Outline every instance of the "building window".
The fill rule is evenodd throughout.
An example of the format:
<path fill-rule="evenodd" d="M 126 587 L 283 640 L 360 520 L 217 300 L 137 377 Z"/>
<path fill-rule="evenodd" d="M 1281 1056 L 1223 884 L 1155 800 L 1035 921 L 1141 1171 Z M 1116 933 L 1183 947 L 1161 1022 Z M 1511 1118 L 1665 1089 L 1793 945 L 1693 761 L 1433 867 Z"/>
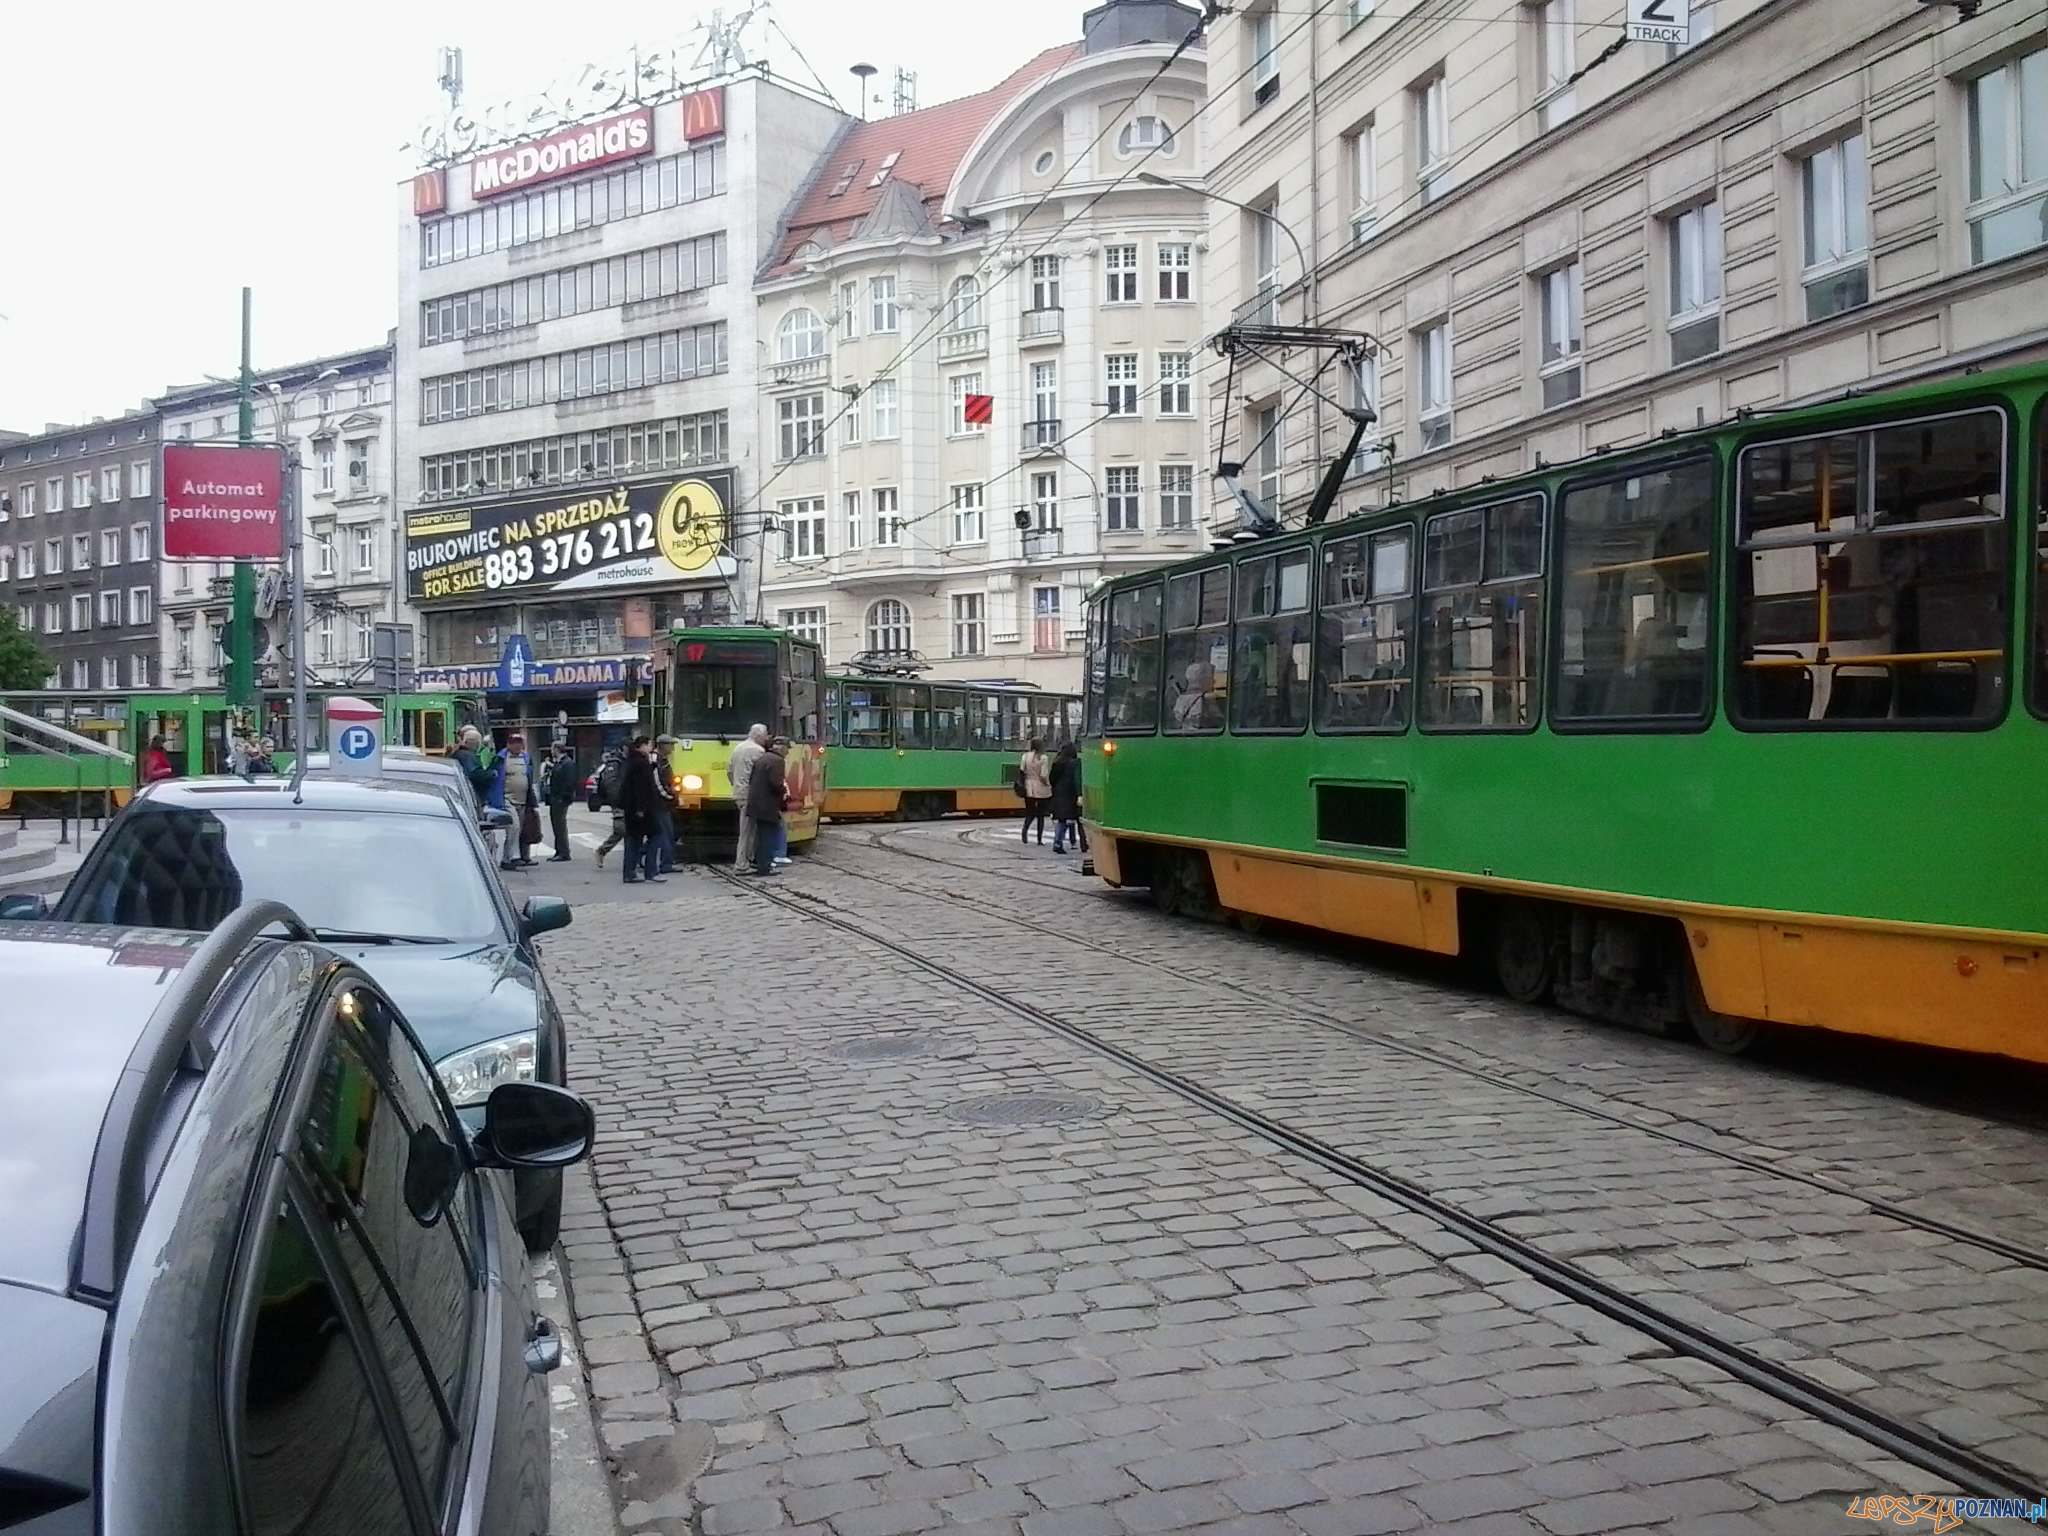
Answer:
<path fill-rule="evenodd" d="M 825 445 L 824 399 L 822 394 L 815 393 L 783 399 L 778 402 L 778 458 L 786 461 L 823 454 Z"/>
<path fill-rule="evenodd" d="M 726 234 L 720 231 L 691 240 L 647 248 L 580 265 L 554 269 L 428 300 L 420 306 L 421 345 L 432 346 L 703 289 L 726 281 Z M 358 406 L 374 403 L 375 379 L 360 379 L 354 392 Z M 330 408 L 331 400 L 323 396 L 322 415 Z"/>
<path fill-rule="evenodd" d="M 1278 321 L 1277 297 L 1280 285 L 1280 230 L 1276 201 L 1247 209 L 1249 243 L 1253 259 L 1255 318 L 1258 323 L 1272 324 Z"/>
<path fill-rule="evenodd" d="M 71 595 L 70 604 L 70 627 L 73 632 L 81 632 L 89 630 L 93 624 L 93 596 L 84 592 Z M 114 594 L 118 614 L 119 594 Z"/>
<path fill-rule="evenodd" d="M 151 675 L 151 657 L 146 653 L 137 652 L 130 655 L 130 686 L 139 689 L 146 689 L 153 686 Z"/>
<path fill-rule="evenodd" d="M 1187 352 L 1163 352 L 1158 354 L 1158 411 L 1161 416 L 1192 416 L 1192 357 Z"/>
<path fill-rule="evenodd" d="M 1194 522 L 1193 466 L 1186 464 L 1167 464 L 1159 466 L 1159 493 L 1158 527 L 1163 532 L 1187 531 L 1192 529 Z"/>
<path fill-rule="evenodd" d="M 332 524 L 314 524 L 309 532 L 316 551 L 314 575 L 323 578 L 335 576 L 338 558 L 334 538 L 335 531 Z"/>
<path fill-rule="evenodd" d="M 44 483 L 44 494 L 45 512 L 52 514 L 60 513 L 65 509 L 64 484 L 62 477 L 49 477 Z"/>
<path fill-rule="evenodd" d="M 899 324 L 899 309 L 897 295 L 897 281 L 893 275 L 871 278 L 869 285 L 870 317 L 869 334 L 887 334 L 897 332 Z"/>
<path fill-rule="evenodd" d="M 71 504 L 74 509 L 82 509 L 90 506 L 92 502 L 92 475 L 90 471 L 78 471 L 71 476 Z"/>
<path fill-rule="evenodd" d="M 322 440 L 314 443 L 315 492 L 321 494 L 332 494 L 335 484 L 335 444 L 330 440 Z"/>
<path fill-rule="evenodd" d="M 37 574 L 36 555 L 34 543 L 23 543 L 18 546 L 18 574 L 21 579 L 33 579 Z"/>
<path fill-rule="evenodd" d="M 118 465 L 103 466 L 99 472 L 100 484 L 100 500 L 104 503 L 110 503 L 121 499 L 121 471 Z"/>
<path fill-rule="evenodd" d="M 173 672 L 177 675 L 189 675 L 192 670 L 192 648 L 194 628 L 190 618 L 178 621 L 174 635 Z"/>
<path fill-rule="evenodd" d="M 851 447 L 858 446 L 861 440 L 862 415 L 857 402 L 850 402 L 839 414 L 842 447 Z"/>
<path fill-rule="evenodd" d="M 1375 419 L 1359 442 L 1347 473 L 1352 476 L 1368 473 L 1382 466 L 1388 444 L 1383 432 L 1384 421 L 1379 414 L 1380 389 L 1378 355 L 1361 358 L 1350 374 L 1351 405 L 1372 413 Z"/>
<path fill-rule="evenodd" d="M 1542 339 L 1539 368 L 1543 405 L 1547 408 L 1577 399 L 1582 392 L 1583 306 L 1581 264 L 1574 262 L 1540 276 Z"/>
<path fill-rule="evenodd" d="M 821 497 L 782 501 L 778 503 L 777 520 L 780 526 L 782 558 L 786 561 L 823 558 L 827 554 L 825 500 Z"/>
<path fill-rule="evenodd" d="M 42 626 L 44 634 L 62 634 L 63 624 L 63 613 L 62 604 L 55 602 L 44 602 L 42 613 Z"/>
<path fill-rule="evenodd" d="M 892 378 L 873 381 L 868 390 L 871 414 L 871 439 L 875 441 L 893 440 L 899 436 L 899 393 L 898 382 Z"/>
<path fill-rule="evenodd" d="M 986 538 L 984 486 L 980 483 L 956 484 L 951 487 L 951 521 L 952 543 L 956 545 L 984 543 Z"/>
<path fill-rule="evenodd" d="M 861 491 L 856 490 L 842 492 L 842 503 L 843 551 L 859 550 L 863 542 L 862 516 L 863 512 Z"/>
<path fill-rule="evenodd" d="M 1277 518 L 1283 483 L 1281 466 L 1280 415 L 1278 406 L 1269 406 L 1252 411 L 1248 425 L 1252 467 L 1256 476 L 1256 496 L 1266 510 Z"/>
<path fill-rule="evenodd" d="M 1369 119 L 1351 133 L 1344 135 L 1341 144 L 1342 171 L 1350 203 L 1349 226 L 1352 242 L 1359 243 L 1368 238 L 1377 222 L 1377 139 L 1373 121 Z"/>
<path fill-rule="evenodd" d="M 1031 364 L 1030 377 L 1032 417 L 1025 427 L 1025 446 L 1030 447 L 1058 445 L 1061 415 L 1058 378 L 1058 364 L 1051 361 L 1041 361 Z"/>
<path fill-rule="evenodd" d="M 984 618 L 984 596 L 980 593 L 956 593 L 951 598 L 952 636 L 952 656 L 969 657 L 982 655 L 986 648 L 986 628 Z"/>
<path fill-rule="evenodd" d="M 89 660 L 84 658 L 73 659 L 71 667 L 71 685 L 73 689 L 82 691 L 91 688 L 91 669 Z"/>
<path fill-rule="evenodd" d="M 872 493 L 875 522 L 875 544 L 879 547 L 898 547 L 901 543 L 904 523 L 899 513 L 899 493 L 898 488 L 876 488 Z"/>
<path fill-rule="evenodd" d="M 1451 338 L 1448 321 L 1415 332 L 1416 392 L 1420 452 L 1428 452 L 1449 444 L 1452 436 Z"/>
<path fill-rule="evenodd" d="M 1376 8 L 1377 0 L 1347 0 L 1345 12 L 1346 26 L 1354 26 L 1368 18 Z"/>
<path fill-rule="evenodd" d="M 1277 98 L 1280 84 L 1279 63 L 1279 29 L 1277 11 L 1270 6 L 1247 18 L 1251 64 L 1250 82 L 1253 108 L 1262 106 Z"/>
<path fill-rule="evenodd" d="M 314 657 L 317 663 L 323 665 L 332 664 L 335 659 L 335 620 L 332 610 L 324 610 L 319 613 L 315 627 Z"/>
<path fill-rule="evenodd" d="M 967 396 L 982 394 L 982 375 L 976 372 L 951 375 L 948 380 L 950 401 L 949 434 L 953 436 L 973 435 L 985 432 L 985 424 L 968 421 L 966 413 Z"/>
<path fill-rule="evenodd" d="M 358 497 L 369 495 L 371 487 L 370 457 L 371 447 L 370 440 L 358 439 L 347 442 L 345 446 L 347 496 Z"/>
<path fill-rule="evenodd" d="M 1059 479 L 1056 472 L 1034 473 L 1031 478 L 1032 507 L 1030 533 L 1042 539 L 1049 535 L 1056 539 L 1061 527 L 1060 510 Z M 1027 554 L 1033 552 L 1027 539 Z M 1057 548 L 1039 552 L 1057 553 Z"/>
<path fill-rule="evenodd" d="M 777 626 L 799 638 L 823 645 L 826 636 L 827 610 L 821 606 L 778 610 Z"/>
<path fill-rule="evenodd" d="M 208 671 L 212 677 L 225 673 L 227 660 L 227 627 L 224 621 L 209 620 L 210 657 Z"/>
<path fill-rule="evenodd" d="M 1535 37 L 1538 67 L 1537 110 L 1540 130 L 1547 131 L 1569 120 L 1576 112 L 1576 94 L 1569 84 L 1576 69 L 1576 31 L 1575 0 L 1542 0 L 1535 8 Z"/>
<path fill-rule="evenodd" d="M 959 277 L 952 285 L 949 295 L 948 313 L 950 329 L 957 332 L 978 329 L 984 325 L 981 286 L 975 275 Z"/>
<path fill-rule="evenodd" d="M 1191 280 L 1192 246 L 1184 242 L 1161 242 L 1157 247 L 1158 279 L 1158 299 L 1163 302 L 1188 302 L 1192 299 Z"/>
<path fill-rule="evenodd" d="M 152 494 L 153 466 L 149 461 L 137 461 L 129 464 L 129 493 L 131 498 L 145 498 Z"/>
<path fill-rule="evenodd" d="M 351 610 L 351 624 L 353 640 L 353 658 L 357 663 L 371 660 L 374 623 L 374 610 L 365 608 Z"/>
<path fill-rule="evenodd" d="M 839 339 L 843 344 L 858 338 L 858 284 L 853 281 L 840 284 L 838 309 Z"/>
<path fill-rule="evenodd" d="M 33 518 L 36 514 L 37 488 L 33 482 L 20 484 L 17 488 L 16 505 L 15 510 L 21 518 Z"/>
<path fill-rule="evenodd" d="M 117 590 L 103 590 L 98 595 L 98 622 L 103 627 L 118 627 L 122 621 L 122 594 Z"/>
<path fill-rule="evenodd" d="M 1137 466 L 1116 465 L 1105 468 L 1103 476 L 1104 494 L 1104 528 L 1111 532 L 1136 532 L 1140 530 L 1140 472 Z"/>
<path fill-rule="evenodd" d="M 817 313 L 805 306 L 788 312 L 779 323 L 776 334 L 776 355 L 778 363 L 791 363 L 822 357 L 826 350 L 825 328 Z"/>
<path fill-rule="evenodd" d="M 86 532 L 72 535 L 71 560 L 73 570 L 84 570 L 90 568 L 92 562 L 91 535 Z"/>
<path fill-rule="evenodd" d="M 544 485 L 557 485 L 597 476 L 636 474 L 729 462 L 729 427 L 727 411 L 719 410 L 692 415 L 624 423 L 597 429 L 506 442 L 420 458 L 421 500 L 433 500 L 464 496 L 502 494 Z"/>
<path fill-rule="evenodd" d="M 1062 592 L 1058 586 L 1037 586 L 1032 589 L 1033 609 L 1033 652 L 1050 653 L 1064 651 L 1067 645 L 1062 614 Z"/>
<path fill-rule="evenodd" d="M 1169 125 L 1157 115 L 1141 115 L 1133 119 L 1120 130 L 1117 142 L 1118 157 L 1127 159 L 1135 155 L 1157 154 L 1166 157 L 1174 156 L 1177 148 L 1176 139 Z"/>
<path fill-rule="evenodd" d="M 372 525 L 359 525 L 353 531 L 353 570 L 358 573 L 369 574 L 374 573 L 376 564 L 377 529 Z"/>
<path fill-rule="evenodd" d="M 2048 49 L 2032 52 L 1970 82 L 1968 100 L 1970 160 L 1970 202 L 1967 210 L 1973 263 L 1994 261 L 2048 243 Z"/>
<path fill-rule="evenodd" d="M 1139 354 L 1106 354 L 1104 358 L 1105 401 L 1107 414 L 1111 416 L 1136 416 L 1139 412 Z"/>
<path fill-rule="evenodd" d="M 1138 282 L 1138 260 L 1139 248 L 1135 244 L 1108 245 L 1104 250 L 1105 293 L 1104 302 L 1111 305 L 1135 303 L 1139 301 Z"/>
<path fill-rule="evenodd" d="M 130 562 L 147 562 L 151 557 L 151 525 L 145 522 L 131 525 L 129 531 L 129 547 L 128 554 Z"/>
<path fill-rule="evenodd" d="M 1062 307 L 1061 290 L 1061 260 L 1058 256 L 1037 255 L 1030 259 L 1030 309 L 1035 311 L 1058 310 Z"/>
<path fill-rule="evenodd" d="M 43 549 L 44 575 L 59 575 L 63 569 L 63 546 L 61 538 L 49 538 L 44 541 Z"/>
<path fill-rule="evenodd" d="M 114 565 L 121 562 L 121 534 L 119 529 L 106 529 L 99 534 L 99 557 L 101 565 Z"/>
<path fill-rule="evenodd" d="M 1807 319 L 1812 322 L 1865 304 L 1869 297 L 1868 163 L 1865 139 L 1858 133 L 1826 147 L 1801 161 L 1804 222 L 1804 263 L 1802 278 Z"/>
<path fill-rule="evenodd" d="M 147 586 L 138 586 L 128 589 L 127 621 L 130 626 L 148 625 L 152 620 L 152 589 Z"/>
<path fill-rule="evenodd" d="M 1682 212 L 1669 218 L 1670 330 L 1673 367 L 1716 353 L 1720 345 L 1719 309 L 1721 294 L 1722 244 L 1718 204 L 1710 202 Z"/>
<path fill-rule="evenodd" d="M 912 631 L 910 614 L 906 604 L 894 599 L 883 599 L 871 605 L 866 618 L 867 650 L 883 655 L 903 655 L 912 651 Z"/>
<path fill-rule="evenodd" d="M 533 356 L 421 379 L 420 420 L 427 424 L 608 395 L 724 373 L 729 365 L 729 332 L 721 321 L 562 352 Z"/>
<path fill-rule="evenodd" d="M 1451 185 L 1450 146 L 1450 114 L 1446 76 L 1439 72 L 1413 88 L 1409 95 L 1415 147 L 1415 172 L 1418 200 L 1425 206 L 1448 192 Z"/>
<path fill-rule="evenodd" d="M 0 583 L 4 583 L 12 580 L 15 552 L 13 546 L 0 546 Z"/>

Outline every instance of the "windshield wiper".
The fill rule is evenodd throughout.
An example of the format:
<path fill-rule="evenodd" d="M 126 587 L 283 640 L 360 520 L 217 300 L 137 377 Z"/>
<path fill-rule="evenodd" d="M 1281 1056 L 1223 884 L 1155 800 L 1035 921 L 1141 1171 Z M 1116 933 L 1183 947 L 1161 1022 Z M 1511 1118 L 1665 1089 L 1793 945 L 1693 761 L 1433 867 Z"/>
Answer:
<path fill-rule="evenodd" d="M 433 945 L 452 942 L 442 937 L 355 931 L 326 928 L 313 928 L 312 933 L 318 940 L 338 942 L 376 944 L 402 944 Z"/>

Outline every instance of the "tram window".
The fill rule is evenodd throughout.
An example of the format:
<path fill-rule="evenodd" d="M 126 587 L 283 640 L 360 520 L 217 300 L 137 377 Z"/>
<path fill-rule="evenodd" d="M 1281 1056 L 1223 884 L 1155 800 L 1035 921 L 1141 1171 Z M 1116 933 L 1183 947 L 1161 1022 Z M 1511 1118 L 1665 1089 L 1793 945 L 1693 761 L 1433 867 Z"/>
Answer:
<path fill-rule="evenodd" d="M 823 739 L 829 745 L 838 744 L 843 738 L 843 720 L 841 691 L 838 683 L 829 681 L 824 686 L 823 728 L 825 733 Z"/>
<path fill-rule="evenodd" d="M 1001 747 L 1001 726 L 998 714 L 999 700 L 995 695 L 972 692 L 969 696 L 969 744 L 971 748 L 981 750 L 995 750 Z"/>
<path fill-rule="evenodd" d="M 1412 529 L 1406 526 L 1326 543 L 1322 552 L 1323 571 L 1316 680 L 1316 724 L 1319 732 L 1400 731 L 1407 727 L 1413 614 Z"/>
<path fill-rule="evenodd" d="M 893 691 L 896 716 L 895 743 L 899 748 L 926 749 L 931 745 L 930 694 L 928 687 L 917 685 L 897 685 Z"/>
<path fill-rule="evenodd" d="M 892 742 L 888 700 L 885 688 L 861 685 L 849 685 L 845 688 L 844 745 L 855 748 L 888 748 Z"/>
<path fill-rule="evenodd" d="M 1221 565 L 1168 579 L 1166 598 L 1166 690 L 1168 705 L 1163 729 L 1172 734 L 1197 734 L 1223 731 L 1230 690 L 1230 590 L 1232 571 L 1228 565 Z"/>
<path fill-rule="evenodd" d="M 1021 752 L 1032 734 L 1031 702 L 1028 698 L 1015 695 L 999 696 L 1000 741 L 1004 751 Z"/>
<path fill-rule="evenodd" d="M 786 686 L 792 735 L 796 741 L 815 742 L 820 741 L 820 684 L 817 677 L 816 653 L 802 646 L 792 647 L 790 676 Z"/>
<path fill-rule="evenodd" d="M 782 718 L 781 700 L 772 654 L 766 664 L 735 666 L 698 664 L 676 668 L 671 678 L 673 719 L 669 728 L 678 736 L 710 736 L 738 739 L 755 723 L 768 723 Z"/>
<path fill-rule="evenodd" d="M 1106 721 L 1107 643 L 1106 604 L 1098 601 L 1088 603 L 1086 616 L 1085 675 L 1084 711 L 1087 731 L 1098 738 L 1105 733 Z"/>
<path fill-rule="evenodd" d="M 1906 728 L 1990 722 L 2004 709 L 2010 586 L 2003 414 L 1990 409 L 1747 448 L 1741 457 L 1735 600 L 1736 636 L 1731 711 L 1741 723 L 1782 728 L 1887 725 Z"/>
<path fill-rule="evenodd" d="M 1561 609 L 1553 717 L 1560 721 L 1704 720 L 1712 687 L 1708 621 L 1712 604 L 1710 541 L 1714 518 L 1714 466 L 1704 459 L 1617 479 L 1569 486 L 1559 499 L 1563 564 L 1558 599 Z"/>
<path fill-rule="evenodd" d="M 1421 724 L 1427 728 L 1517 730 L 1532 727 L 1537 717 L 1542 638 L 1542 538 L 1544 498 L 1537 495 L 1498 504 L 1439 515 L 1424 523 L 1424 589 L 1421 631 Z"/>
<path fill-rule="evenodd" d="M 966 747 L 966 695 L 958 690 L 934 689 L 932 695 L 932 746 L 941 750 L 959 750 Z"/>
<path fill-rule="evenodd" d="M 1104 695 L 1106 727 L 1109 732 L 1152 732 L 1159 725 L 1162 588 L 1156 581 L 1114 592 L 1110 600 L 1110 626 Z"/>
<path fill-rule="evenodd" d="M 1242 560 L 1237 567 L 1238 619 L 1234 637 L 1232 731 L 1297 732 L 1307 728 L 1313 628 L 1309 612 L 1312 549 L 1304 548 L 1286 553 Z"/>

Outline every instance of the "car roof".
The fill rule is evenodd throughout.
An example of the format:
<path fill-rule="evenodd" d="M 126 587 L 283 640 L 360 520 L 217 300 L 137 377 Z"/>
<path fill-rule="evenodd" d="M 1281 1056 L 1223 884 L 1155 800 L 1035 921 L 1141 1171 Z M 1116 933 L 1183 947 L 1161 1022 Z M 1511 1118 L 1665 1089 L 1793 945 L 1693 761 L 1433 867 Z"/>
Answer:
<path fill-rule="evenodd" d="M 67 1291 L 92 1163 L 105 1114 L 130 1055 L 166 990 L 205 936 L 190 932 L 45 922 L 7 922 L 0 929 L 0 1063 L 0 1273 L 0 1280 L 60 1293 Z"/>
<path fill-rule="evenodd" d="M 451 758 L 426 755 L 417 749 L 385 747 L 383 751 L 383 765 L 386 772 L 411 773 L 442 773 L 458 775 L 463 773 L 462 767 Z M 307 755 L 308 772 L 330 771 L 332 764 L 331 753 L 315 752 Z"/>
<path fill-rule="evenodd" d="M 439 786 L 414 778 L 396 777 L 361 779 L 311 773 L 310 769 L 295 793 L 290 776 L 246 778 L 231 776 L 160 780 L 137 793 L 130 808 L 166 808 L 218 810 L 260 809 L 329 810 L 446 816 L 452 805 Z"/>

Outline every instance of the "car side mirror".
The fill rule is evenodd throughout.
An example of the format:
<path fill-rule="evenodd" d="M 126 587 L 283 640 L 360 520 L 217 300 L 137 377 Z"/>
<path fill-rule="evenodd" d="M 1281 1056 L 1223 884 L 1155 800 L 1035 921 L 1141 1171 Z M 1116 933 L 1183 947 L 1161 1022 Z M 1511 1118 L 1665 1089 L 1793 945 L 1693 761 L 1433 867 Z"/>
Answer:
<path fill-rule="evenodd" d="M 14 894 L 0 897 L 0 920 L 38 920 L 47 916 L 49 909 L 45 896 L 35 894 Z"/>
<path fill-rule="evenodd" d="M 593 1110 L 581 1097 L 564 1088 L 540 1082 L 514 1082 L 499 1085 L 484 1103 L 484 1124 L 473 1142 L 477 1159 L 483 1166 L 503 1168 L 562 1168 L 587 1158 L 594 1142 L 595 1126 Z"/>
<path fill-rule="evenodd" d="M 528 900 L 521 909 L 519 920 L 519 932 L 522 939 L 531 939 L 541 934 L 565 928 L 572 922 L 573 914 L 569 903 L 560 897 L 537 896 Z"/>
<path fill-rule="evenodd" d="M 510 811 L 495 807 L 482 807 L 478 813 L 478 824 L 481 829 L 487 831 L 499 831 L 512 827 L 516 822 Z"/>

